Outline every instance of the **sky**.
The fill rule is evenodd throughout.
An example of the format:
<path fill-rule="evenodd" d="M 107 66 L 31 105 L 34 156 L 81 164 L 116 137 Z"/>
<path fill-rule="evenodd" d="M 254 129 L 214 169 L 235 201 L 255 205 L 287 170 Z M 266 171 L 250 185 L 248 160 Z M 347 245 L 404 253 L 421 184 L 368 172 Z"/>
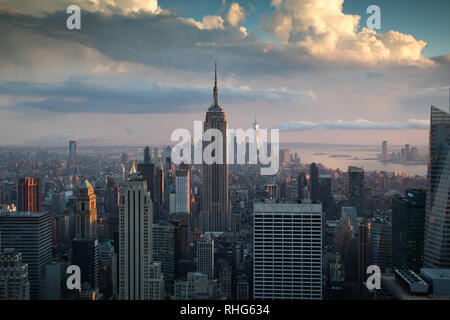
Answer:
<path fill-rule="evenodd" d="M 175 144 L 169 140 L 173 130 L 183 127 L 193 132 L 193 121 L 202 121 L 211 102 L 215 60 L 218 66 L 220 100 L 230 128 L 250 128 L 255 118 L 262 128 L 279 128 L 282 142 L 353 144 L 375 145 L 386 139 L 392 144 L 427 145 L 430 105 L 449 111 L 450 55 L 450 2 L 443 0 L 424 1 L 412 0 L 260 0 L 256 1 L 198 0 L 0 0 L 0 145 L 66 145 L 71 138 L 77 140 L 79 145 L 152 145 Z M 81 9 L 81 30 L 68 30 L 66 7 L 76 3 Z M 367 29 L 367 7 L 374 4 L 380 6 L 381 30 Z"/>

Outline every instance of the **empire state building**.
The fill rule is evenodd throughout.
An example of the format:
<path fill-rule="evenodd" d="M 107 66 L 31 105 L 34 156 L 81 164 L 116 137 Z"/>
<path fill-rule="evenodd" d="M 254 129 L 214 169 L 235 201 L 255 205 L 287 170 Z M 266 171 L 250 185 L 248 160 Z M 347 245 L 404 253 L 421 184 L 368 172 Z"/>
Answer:
<path fill-rule="evenodd" d="M 230 208 L 228 192 L 228 174 L 229 170 L 227 160 L 227 124 L 226 115 L 219 103 L 219 98 L 217 82 L 217 67 L 215 67 L 215 79 L 213 93 L 213 101 L 206 114 L 204 125 L 204 133 L 209 129 L 218 129 L 222 134 L 222 158 L 222 163 L 217 163 L 207 164 L 203 159 L 203 191 L 201 217 L 201 230 L 208 232 L 224 232 L 229 230 L 230 224 Z M 203 141 L 203 151 L 213 141 Z"/>

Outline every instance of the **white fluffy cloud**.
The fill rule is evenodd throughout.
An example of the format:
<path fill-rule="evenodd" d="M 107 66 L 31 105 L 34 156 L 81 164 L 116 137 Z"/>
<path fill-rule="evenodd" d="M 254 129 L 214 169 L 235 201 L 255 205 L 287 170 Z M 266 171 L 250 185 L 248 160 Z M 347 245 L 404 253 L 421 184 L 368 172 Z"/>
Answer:
<path fill-rule="evenodd" d="M 233 2 L 231 5 L 229 10 L 226 16 L 226 21 L 232 26 L 236 27 L 239 23 L 245 19 L 245 12 L 243 8 L 236 2 Z"/>
<path fill-rule="evenodd" d="M 202 21 L 196 21 L 195 19 L 191 18 L 179 18 L 183 21 L 196 27 L 201 30 L 203 30 L 224 29 L 224 21 L 222 17 L 218 15 L 205 15 L 207 16 L 203 16 Z"/>
<path fill-rule="evenodd" d="M 382 34 L 364 27 L 358 33 L 358 26 L 362 17 L 343 13 L 343 0 L 272 0 L 271 3 L 276 9 L 270 18 L 266 27 L 278 40 L 289 46 L 302 49 L 312 56 L 323 60 L 348 61 L 372 65 L 384 62 L 391 62 L 412 65 L 429 65 L 434 63 L 423 57 L 421 53 L 423 48 L 427 45 L 425 41 L 417 40 L 411 35 L 406 35 L 396 31 L 392 31 Z"/>

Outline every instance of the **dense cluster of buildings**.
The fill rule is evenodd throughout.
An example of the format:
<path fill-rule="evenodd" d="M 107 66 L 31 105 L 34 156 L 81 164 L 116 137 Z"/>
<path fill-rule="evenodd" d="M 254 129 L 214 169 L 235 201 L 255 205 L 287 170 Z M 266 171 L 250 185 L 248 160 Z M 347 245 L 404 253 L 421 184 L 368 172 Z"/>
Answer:
<path fill-rule="evenodd" d="M 450 114 L 432 106 L 431 117 L 428 177 L 413 177 L 381 171 L 367 172 L 362 168 L 349 166 L 347 171 L 328 169 L 319 164 L 302 164 L 298 155 L 285 148 L 280 150 L 280 169 L 276 175 L 266 176 L 260 174 L 260 163 L 252 164 L 248 157 L 245 164 L 228 165 L 226 151 L 222 154 L 224 163 L 183 164 L 176 165 L 171 161 L 171 148 L 77 148 L 77 141 L 70 141 L 68 156 L 66 150 L 55 149 L 30 151 L 11 147 L 0 150 L 0 299 L 41 299 L 45 300 L 74 299 L 145 300 L 246 299 L 441 299 L 450 297 Z M 225 134 L 228 126 L 225 113 L 220 104 L 216 73 L 212 104 L 206 114 L 204 129 L 214 128 Z M 376 290 L 366 289 L 367 269 L 371 265 L 377 265 L 382 273 L 382 287 Z M 79 266 L 81 273 L 80 288 L 70 289 L 66 284 L 68 277 L 67 268 L 72 265 Z M 415 149 L 405 145 L 406 160 L 415 160 Z M 387 161 L 390 157 L 386 140 L 382 147 L 382 158 Z"/>

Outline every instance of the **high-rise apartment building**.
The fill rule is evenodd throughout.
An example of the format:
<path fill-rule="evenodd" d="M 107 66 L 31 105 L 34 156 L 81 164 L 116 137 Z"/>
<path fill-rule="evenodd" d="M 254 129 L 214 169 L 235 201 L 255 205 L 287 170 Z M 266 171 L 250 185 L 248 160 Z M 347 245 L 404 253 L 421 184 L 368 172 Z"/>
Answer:
<path fill-rule="evenodd" d="M 431 111 L 429 142 L 428 171 L 428 184 L 426 202 L 425 235 L 424 260 L 424 267 L 429 268 L 450 268 L 450 162 L 450 114 L 437 108 L 432 106 Z"/>
<path fill-rule="evenodd" d="M 204 125 L 204 132 L 210 129 L 215 129 L 220 131 L 222 136 L 222 145 L 220 146 L 222 152 L 216 155 L 214 150 L 210 155 L 205 150 L 211 142 L 203 141 L 203 150 L 204 154 L 203 165 L 203 191 L 201 217 L 201 230 L 206 231 L 219 232 L 228 231 L 230 224 L 230 207 L 228 189 L 228 175 L 229 169 L 227 161 L 227 124 L 226 115 L 219 102 L 219 95 L 217 83 L 217 67 L 215 70 L 215 83 L 213 91 L 213 101 L 206 114 Z"/>
<path fill-rule="evenodd" d="M 291 300 L 295 299 L 316 300 L 322 300 L 322 204 L 292 201 L 254 201 L 254 250 L 253 273 L 253 293 L 255 299 L 280 299 Z"/>
<path fill-rule="evenodd" d="M 17 207 L 18 211 L 38 212 L 42 210 L 42 188 L 41 179 L 39 178 L 26 177 L 19 179 L 18 184 L 18 203 Z"/>

